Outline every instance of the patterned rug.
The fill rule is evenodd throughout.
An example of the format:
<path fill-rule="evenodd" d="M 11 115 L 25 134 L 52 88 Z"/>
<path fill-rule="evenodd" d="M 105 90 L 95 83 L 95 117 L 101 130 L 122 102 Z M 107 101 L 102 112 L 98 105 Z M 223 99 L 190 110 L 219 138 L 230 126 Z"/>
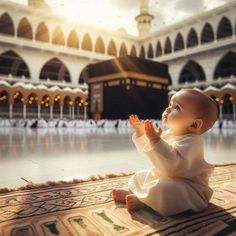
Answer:
<path fill-rule="evenodd" d="M 33 235 L 42 236 L 60 235 L 64 236 L 77 235 L 95 236 L 102 235 L 108 236 L 117 235 L 193 235 L 236 235 L 236 165 L 227 165 L 229 166 L 216 167 L 214 174 L 211 179 L 210 184 L 214 190 L 214 194 L 208 209 L 202 212 L 197 213 L 187 212 L 171 217 L 163 217 L 148 208 L 137 211 L 129 214 L 123 204 L 114 204 L 111 198 L 111 190 L 114 188 L 121 188 L 126 186 L 130 175 L 125 175 L 94 178 L 88 181 L 74 181 L 70 183 L 63 182 L 57 183 L 50 182 L 44 185 L 30 185 L 24 188 L 13 190 L 1 189 L 0 198 L 0 236 L 29 236 Z"/>

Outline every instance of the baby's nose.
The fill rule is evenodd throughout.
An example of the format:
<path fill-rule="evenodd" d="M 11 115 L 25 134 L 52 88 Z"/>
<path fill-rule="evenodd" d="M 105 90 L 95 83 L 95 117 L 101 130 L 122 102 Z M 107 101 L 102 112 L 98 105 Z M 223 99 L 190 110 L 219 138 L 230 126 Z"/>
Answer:
<path fill-rule="evenodd" d="M 169 107 L 168 108 L 167 106 L 166 111 L 168 114 L 171 110 L 171 108 Z"/>

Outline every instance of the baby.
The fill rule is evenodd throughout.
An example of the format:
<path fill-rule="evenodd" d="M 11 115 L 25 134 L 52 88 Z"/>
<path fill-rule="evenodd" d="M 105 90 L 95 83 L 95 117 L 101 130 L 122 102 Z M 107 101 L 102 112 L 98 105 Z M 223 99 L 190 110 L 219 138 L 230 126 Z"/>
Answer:
<path fill-rule="evenodd" d="M 165 216 L 173 215 L 187 210 L 200 211 L 207 208 L 208 204 L 213 192 L 208 185 L 209 176 L 212 172 L 214 167 L 204 160 L 203 140 L 200 136 L 214 125 L 218 115 L 216 103 L 209 97 L 199 91 L 192 89 L 183 89 L 178 92 L 172 97 L 169 105 L 162 114 L 162 120 L 164 125 L 169 129 L 162 134 L 161 128 L 155 130 L 150 120 L 142 121 L 135 115 L 130 115 L 129 120 L 135 132 L 132 137 L 132 139 L 138 151 L 150 159 L 153 165 L 153 170 L 142 170 L 135 173 L 128 182 L 128 189 L 113 189 L 112 196 L 114 201 L 119 202 L 126 203 L 126 206 L 129 211 L 137 209 L 146 205 Z"/>

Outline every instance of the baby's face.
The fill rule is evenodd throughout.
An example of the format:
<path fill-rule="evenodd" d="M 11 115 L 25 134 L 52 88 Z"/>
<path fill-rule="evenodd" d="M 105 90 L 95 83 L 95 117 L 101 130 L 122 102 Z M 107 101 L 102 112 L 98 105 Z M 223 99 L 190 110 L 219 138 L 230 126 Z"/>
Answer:
<path fill-rule="evenodd" d="M 194 100 L 191 96 L 191 94 L 189 94 L 183 91 L 179 91 L 172 97 L 169 105 L 165 110 L 162 115 L 162 120 L 164 125 L 170 129 L 175 135 L 183 135 L 188 133 L 189 132 L 188 128 L 192 125 L 194 121 L 197 117 L 197 104 L 196 97 Z"/>

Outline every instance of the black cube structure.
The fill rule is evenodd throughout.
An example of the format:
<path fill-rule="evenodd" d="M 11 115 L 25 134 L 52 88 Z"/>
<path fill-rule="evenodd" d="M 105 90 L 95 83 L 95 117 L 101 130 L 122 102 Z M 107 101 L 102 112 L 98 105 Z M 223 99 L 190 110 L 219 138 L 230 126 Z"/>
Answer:
<path fill-rule="evenodd" d="M 168 103 L 168 85 L 170 78 L 168 71 L 168 65 L 152 61 L 129 56 L 123 56 L 114 59 L 92 64 L 88 66 L 88 77 L 90 105 L 90 111 L 92 118 L 97 119 L 103 118 L 106 119 L 127 119 L 130 114 L 137 114 L 141 119 L 152 118 L 161 118 L 161 115 Z"/>

